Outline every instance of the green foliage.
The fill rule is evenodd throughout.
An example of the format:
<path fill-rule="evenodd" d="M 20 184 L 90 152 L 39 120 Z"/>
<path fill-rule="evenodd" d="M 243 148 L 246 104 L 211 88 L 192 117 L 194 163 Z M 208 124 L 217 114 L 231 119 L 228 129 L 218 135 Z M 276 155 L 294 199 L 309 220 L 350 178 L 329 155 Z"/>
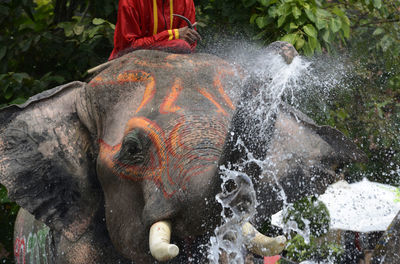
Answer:
<path fill-rule="evenodd" d="M 310 234 L 314 236 L 314 237 L 318 237 L 328 232 L 330 219 L 329 212 L 325 205 L 315 197 L 313 196 L 303 198 L 296 202 L 292 205 L 288 207 L 283 220 L 284 223 L 288 223 L 289 221 L 293 221 L 297 223 L 297 227 L 301 230 L 309 230 Z"/>
<path fill-rule="evenodd" d="M 295 235 L 292 239 L 288 241 L 288 244 L 285 250 L 284 255 L 291 260 L 298 262 L 309 260 L 322 261 L 329 260 L 329 263 L 343 263 L 343 258 L 344 250 L 342 246 L 333 242 L 327 242 L 319 243 L 315 237 L 311 236 L 309 243 L 306 243 L 303 237 L 299 235 Z"/>
<path fill-rule="evenodd" d="M 364 177 L 374 181 L 400 186 L 400 142 L 399 138 L 400 124 L 400 66 L 394 67 L 390 64 L 397 59 L 386 60 L 384 53 L 376 51 L 367 55 L 353 55 L 349 58 L 352 62 L 352 72 L 342 80 L 346 87 L 340 86 L 333 90 L 322 105 L 321 98 L 315 98 L 315 102 L 308 103 L 309 113 L 319 124 L 326 124 L 337 128 L 354 141 L 367 155 L 369 159 L 367 163 L 353 165 L 345 172 L 346 179 L 350 181 L 357 181 Z M 368 42 L 373 45 L 374 41 Z"/>
<path fill-rule="evenodd" d="M 381 49 L 385 51 L 391 49 L 400 50 L 398 34 L 399 30 L 398 25 L 400 13 L 395 3 L 383 3 L 379 0 L 367 0 L 363 1 L 349 0 L 330 1 L 310 0 L 244 0 L 240 1 L 220 0 L 198 0 L 202 23 L 207 25 L 209 32 L 219 32 L 215 35 L 221 35 L 219 27 L 223 24 L 223 30 L 226 35 L 232 35 L 240 31 L 249 37 L 259 41 L 264 45 L 277 40 L 282 40 L 292 43 L 298 51 L 306 55 L 324 52 L 331 52 L 338 49 L 342 50 L 354 37 L 365 37 L 363 33 L 367 27 L 374 27 L 374 32 L 367 32 L 380 39 L 378 43 L 369 47 L 369 49 Z"/>
<path fill-rule="evenodd" d="M 0 2 L 0 74 L 0 106 L 12 103 L 20 103 L 29 96 L 59 84 L 74 80 L 83 80 L 86 76 L 86 70 L 106 60 L 112 47 L 114 25 L 103 18 L 97 18 L 87 14 L 92 9 L 86 0 L 80 7 L 76 1 L 64 1 L 65 7 L 60 7 L 60 1 L 53 1 L 43 0 L 39 1 L 19 0 L 8 0 Z M 116 2 L 112 9 L 108 8 L 110 12 L 115 12 Z M 86 8 L 83 12 L 78 8 Z M 75 6 L 76 10 L 70 10 Z M 109 4 L 114 2 L 108 0 Z M 106 15 L 104 9 L 102 14 Z"/>
<path fill-rule="evenodd" d="M 341 257 L 344 252 L 342 246 L 330 241 L 325 241 L 324 235 L 328 234 L 330 220 L 329 213 L 325 205 L 314 196 L 310 197 L 306 197 L 296 202 L 288 208 L 284 216 L 283 223 L 296 222 L 298 229 L 309 232 L 309 240 L 306 244 L 304 237 L 296 233 L 289 241 L 284 253 L 286 257 L 294 261 L 299 262 L 307 260 L 329 260 L 329 263 L 341 263 Z"/>
<path fill-rule="evenodd" d="M 324 6 L 318 1 L 290 0 L 259 0 L 256 9 L 257 11 L 253 14 L 250 21 L 256 24 L 261 32 L 254 37 L 257 39 L 264 39 L 269 42 L 273 39 L 277 39 L 291 43 L 295 46 L 297 50 L 302 51 L 307 55 L 312 55 L 315 51 L 321 53 L 323 48 L 330 50 L 333 44 L 344 43 L 350 36 L 350 21 L 345 12 L 340 6 Z"/>

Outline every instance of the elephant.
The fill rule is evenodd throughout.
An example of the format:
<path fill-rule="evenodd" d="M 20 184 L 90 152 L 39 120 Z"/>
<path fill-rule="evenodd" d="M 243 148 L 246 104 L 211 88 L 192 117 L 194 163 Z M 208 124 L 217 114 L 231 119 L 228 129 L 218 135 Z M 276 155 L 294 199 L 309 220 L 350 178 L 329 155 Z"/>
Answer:
<path fill-rule="evenodd" d="M 189 263 L 184 258 L 197 250 L 185 249 L 186 241 L 209 236 L 221 222 L 220 214 L 221 208 L 215 197 L 222 189 L 221 166 L 244 161 L 246 154 L 234 143 L 240 136 L 259 159 L 273 160 L 274 166 L 260 169 L 256 164 L 248 163 L 244 170 L 254 181 L 259 203 L 256 217 L 250 222 L 243 223 L 243 233 L 252 235 L 249 247 L 262 254 L 277 254 L 283 247 L 283 237 L 268 238 L 255 230 L 261 221 L 279 209 L 283 201 L 276 193 L 277 186 L 282 186 L 291 201 L 311 193 L 320 193 L 338 178 L 336 171 L 346 163 L 362 161 L 365 155 L 348 139 L 334 128 L 316 125 L 311 119 L 291 107 L 282 105 L 270 121 L 265 136 L 260 136 L 260 130 L 249 128 L 254 120 L 248 104 L 259 88 L 256 80 L 247 80 L 239 67 L 213 55 L 205 54 L 173 54 L 160 51 L 138 50 L 112 61 L 88 83 L 75 81 L 35 95 L 22 105 L 13 105 L 0 110 L 0 183 L 6 186 L 10 198 L 22 207 L 16 220 L 14 253 L 17 263 L 151 263 L 161 261 L 173 263 Z M 272 50 L 285 50 L 280 54 L 289 64 L 296 52 L 286 44 L 276 43 L 270 46 Z M 248 195 L 243 193 L 231 202 L 238 203 Z"/>

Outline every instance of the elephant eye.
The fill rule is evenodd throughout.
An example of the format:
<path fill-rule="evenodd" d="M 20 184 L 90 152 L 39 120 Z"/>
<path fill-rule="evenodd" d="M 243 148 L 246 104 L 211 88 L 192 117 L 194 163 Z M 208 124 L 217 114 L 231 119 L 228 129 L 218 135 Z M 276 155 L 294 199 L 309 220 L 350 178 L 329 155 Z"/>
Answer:
<path fill-rule="evenodd" d="M 143 150 L 144 144 L 143 136 L 140 135 L 139 131 L 135 130 L 133 130 L 133 131 L 126 135 L 123 141 L 120 151 L 116 154 L 115 158 L 120 162 L 123 164 L 130 165 L 138 165 L 144 162 L 144 154 Z"/>

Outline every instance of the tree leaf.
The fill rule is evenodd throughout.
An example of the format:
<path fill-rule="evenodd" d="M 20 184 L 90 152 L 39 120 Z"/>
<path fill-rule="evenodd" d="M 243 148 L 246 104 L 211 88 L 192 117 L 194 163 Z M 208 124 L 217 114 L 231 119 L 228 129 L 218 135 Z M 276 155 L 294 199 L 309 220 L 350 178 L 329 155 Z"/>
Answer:
<path fill-rule="evenodd" d="M 259 17 L 259 15 L 255 13 L 254 15 L 253 13 L 250 19 L 250 24 L 254 24 L 257 17 Z"/>
<path fill-rule="evenodd" d="M 266 16 L 262 17 L 258 17 L 256 20 L 256 23 L 259 28 L 262 29 L 267 25 L 268 17 Z"/>
<path fill-rule="evenodd" d="M 350 26 L 347 24 L 342 24 L 342 30 L 344 34 L 344 37 L 348 39 L 350 36 Z"/>
<path fill-rule="evenodd" d="M 350 21 L 348 17 L 346 16 L 342 16 L 344 17 L 340 17 L 340 18 L 344 24 L 349 25 L 350 25 Z"/>
<path fill-rule="evenodd" d="M 341 28 L 342 24 L 341 20 L 338 18 L 331 18 L 330 23 L 330 27 L 333 33 L 334 33 L 338 32 Z"/>
<path fill-rule="evenodd" d="M 330 43 L 330 31 L 328 30 L 324 30 L 324 32 L 322 36 L 322 38 L 325 42 Z"/>
<path fill-rule="evenodd" d="M 332 11 L 333 13 L 340 17 L 346 16 L 344 11 L 339 8 L 340 7 L 335 6 Z"/>
<path fill-rule="evenodd" d="M 320 55 L 322 53 L 322 49 L 321 44 L 317 39 L 316 46 L 316 50 Z"/>
<path fill-rule="evenodd" d="M 73 26 L 71 22 L 62 22 L 60 23 L 56 26 L 64 29 L 64 33 L 66 37 L 70 37 L 72 36 L 74 32 L 73 31 Z"/>
<path fill-rule="evenodd" d="M 382 28 L 377 28 L 373 33 L 374 36 L 380 35 L 380 34 L 384 33 L 384 29 Z"/>
<path fill-rule="evenodd" d="M 284 36 L 279 40 L 284 41 L 291 43 L 291 44 L 295 44 L 296 41 L 298 37 L 299 36 L 295 33 L 291 33 L 293 34 L 288 34 Z"/>
<path fill-rule="evenodd" d="M 315 23 L 316 21 L 316 17 L 314 13 L 313 14 L 312 10 L 308 9 L 305 9 L 305 12 L 307 16 L 310 20 L 310 21 Z"/>
<path fill-rule="evenodd" d="M 332 14 L 324 9 L 318 8 L 316 10 L 316 16 L 321 18 L 325 18 L 326 19 L 332 16 Z"/>
<path fill-rule="evenodd" d="M 270 6 L 272 7 L 268 8 L 268 15 L 273 18 L 275 18 L 278 14 L 278 8 L 277 10 L 276 6 Z"/>
<path fill-rule="evenodd" d="M 317 17 L 316 19 L 315 26 L 316 26 L 318 30 L 320 30 L 327 27 L 326 25 L 328 24 L 325 22 L 326 21 Z"/>
<path fill-rule="evenodd" d="M 302 49 L 303 45 L 304 47 L 305 42 L 304 38 L 302 36 L 298 38 L 295 44 L 295 48 L 298 50 Z"/>
<path fill-rule="evenodd" d="M 298 19 L 301 15 L 301 10 L 296 6 L 295 5 L 292 9 L 292 13 L 295 19 Z"/>
<path fill-rule="evenodd" d="M 306 42 L 303 47 L 304 54 L 307 56 L 309 56 L 313 55 L 314 51 L 313 53 L 313 49 L 311 49 L 309 42 Z"/>
<path fill-rule="evenodd" d="M 308 40 L 309 45 L 310 47 L 313 51 L 317 48 L 318 44 L 317 45 L 318 41 L 317 39 L 313 37 L 309 37 Z"/>
<path fill-rule="evenodd" d="M 290 21 L 289 28 L 292 29 L 297 29 L 298 27 L 295 23 L 291 22 Z"/>
<path fill-rule="evenodd" d="M 26 100 L 26 98 L 18 97 L 17 98 L 11 101 L 10 104 L 21 104 L 25 102 Z"/>
<path fill-rule="evenodd" d="M 85 28 L 85 26 L 83 25 L 76 24 L 73 29 L 73 32 L 76 33 L 74 34 L 78 36 L 82 34 Z"/>
<path fill-rule="evenodd" d="M 316 29 L 315 28 L 312 24 L 308 24 L 303 27 L 304 32 L 309 36 L 316 39 L 318 34 Z"/>
<path fill-rule="evenodd" d="M 106 20 L 99 18 L 94 18 L 92 21 L 93 24 L 96 25 L 100 25 L 106 22 Z"/>
<path fill-rule="evenodd" d="M 280 28 L 284 23 L 286 19 L 286 15 L 283 15 L 279 17 L 277 27 Z"/>
<path fill-rule="evenodd" d="M 26 73 L 14 73 L 11 75 L 12 79 L 14 79 L 17 83 L 21 84 L 23 80 L 24 79 L 28 79 L 31 77 Z"/>
<path fill-rule="evenodd" d="M 4 98 L 7 100 L 11 99 L 14 94 L 14 89 L 12 88 L 9 87 L 11 86 L 7 86 L 7 87 L 4 91 Z"/>
<path fill-rule="evenodd" d="M 381 0 L 373 0 L 373 4 L 375 8 L 379 9 L 382 7 L 382 3 Z"/>

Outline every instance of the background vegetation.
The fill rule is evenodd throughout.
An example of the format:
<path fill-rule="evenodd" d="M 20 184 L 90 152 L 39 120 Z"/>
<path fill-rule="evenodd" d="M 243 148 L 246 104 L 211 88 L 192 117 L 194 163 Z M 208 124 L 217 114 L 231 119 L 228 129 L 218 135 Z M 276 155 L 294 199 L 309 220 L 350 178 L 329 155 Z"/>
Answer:
<path fill-rule="evenodd" d="M 400 138 L 400 21 L 400 1 L 364 0 L 195 0 L 199 30 L 204 40 L 199 46 L 200 51 L 210 44 L 238 34 L 261 46 L 276 40 L 284 40 L 293 43 L 302 55 L 333 58 L 339 55 L 351 64 L 352 73 L 345 82 L 346 88 L 339 86 L 330 93 L 323 107 L 316 100 L 310 107 L 309 114 L 320 123 L 335 126 L 356 142 L 367 154 L 370 159 L 367 164 L 354 166 L 346 175 L 348 180 L 354 181 L 366 176 L 373 180 L 400 186 Z M 113 32 L 117 11 L 118 0 L 1 0 L 0 8 L 0 106 L 23 102 L 29 96 L 60 84 L 75 80 L 84 80 L 88 78 L 86 70 L 106 61 L 112 49 Z M 0 187 L 0 260 L 11 263 L 12 247 L 12 224 L 18 207 L 7 199 L 5 189 Z"/>

